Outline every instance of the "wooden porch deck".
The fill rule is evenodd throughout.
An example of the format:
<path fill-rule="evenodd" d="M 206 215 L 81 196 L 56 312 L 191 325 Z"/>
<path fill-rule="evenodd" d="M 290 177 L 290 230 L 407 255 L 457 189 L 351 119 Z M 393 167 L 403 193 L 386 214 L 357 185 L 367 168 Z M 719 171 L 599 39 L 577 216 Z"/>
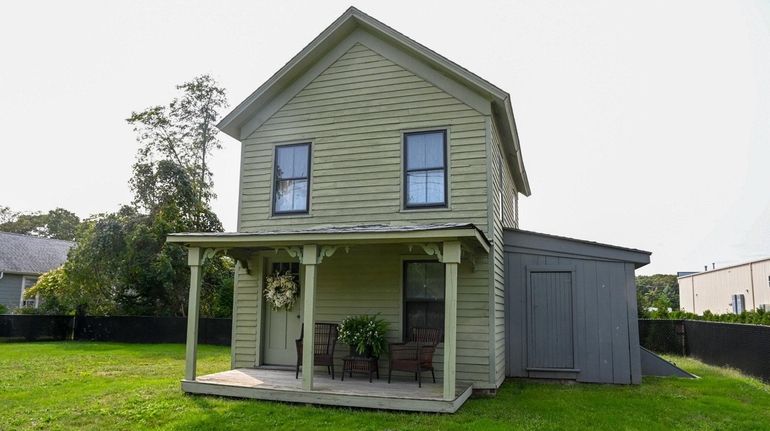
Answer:
<path fill-rule="evenodd" d="M 294 371 L 258 368 L 241 368 L 213 374 L 200 376 L 195 380 L 182 380 L 182 389 L 186 392 L 191 393 L 287 402 L 392 410 L 452 413 L 458 410 L 471 394 L 473 387 L 469 384 L 457 384 L 456 397 L 452 400 L 443 400 L 443 384 L 423 381 L 422 388 L 418 388 L 417 383 L 411 379 L 395 379 L 388 385 L 386 375 L 381 375 L 381 379 L 369 383 L 368 378 L 363 376 L 345 377 L 345 381 L 341 381 L 338 374 L 334 380 L 324 372 L 317 372 L 314 376 L 314 391 L 306 391 L 302 390 L 302 378 L 296 379 Z"/>

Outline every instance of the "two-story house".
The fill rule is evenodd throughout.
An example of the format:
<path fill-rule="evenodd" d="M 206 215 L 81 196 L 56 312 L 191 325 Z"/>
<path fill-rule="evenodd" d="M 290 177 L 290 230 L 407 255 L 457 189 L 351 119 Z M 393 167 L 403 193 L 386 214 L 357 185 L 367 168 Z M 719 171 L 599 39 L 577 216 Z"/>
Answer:
<path fill-rule="evenodd" d="M 188 245 L 191 280 L 187 366 L 183 389 L 190 392 L 323 404 L 428 411 L 455 411 L 473 391 L 494 393 L 508 375 L 628 383 L 639 381 L 638 346 L 633 269 L 648 262 L 650 253 L 518 231 L 518 196 L 530 194 L 509 93 L 352 7 L 221 121 L 219 128 L 242 143 L 238 230 L 231 233 L 182 233 L 169 236 L 169 241 Z M 329 379 L 326 370 L 314 373 L 314 349 L 303 349 L 301 379 L 292 372 L 298 358 L 295 341 L 303 330 L 304 340 L 313 340 L 315 322 L 339 322 L 348 315 L 377 314 L 389 322 L 389 339 L 400 342 L 416 327 L 443 328 L 443 337 L 434 360 L 438 382 L 425 381 L 420 388 L 410 375 L 398 382 Z M 200 266 L 209 255 L 221 251 L 237 258 L 233 319 L 232 371 L 197 377 L 195 363 Z M 265 276 L 287 270 L 297 274 L 300 286 L 298 303 L 291 310 L 276 310 L 264 303 Z M 585 281 L 581 264 L 591 261 L 594 280 L 588 292 L 590 305 L 576 291 Z M 507 283 L 507 274 L 525 274 Z M 380 370 L 388 365 L 381 357 Z"/>

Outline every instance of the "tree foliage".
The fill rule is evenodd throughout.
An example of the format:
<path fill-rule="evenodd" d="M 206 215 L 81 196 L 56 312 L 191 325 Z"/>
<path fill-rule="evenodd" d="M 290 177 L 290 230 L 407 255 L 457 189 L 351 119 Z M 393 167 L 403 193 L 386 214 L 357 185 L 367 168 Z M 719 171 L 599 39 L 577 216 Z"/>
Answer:
<path fill-rule="evenodd" d="M 79 217 L 72 212 L 62 208 L 58 208 L 51 210 L 46 213 L 35 212 L 29 213 L 21 213 L 12 211 L 9 207 L 0 207 L 0 231 L 32 235 L 55 239 L 67 240 L 71 241 L 75 239 L 76 234 L 80 221 Z"/>
<path fill-rule="evenodd" d="M 145 185 L 141 181 L 149 175 L 162 175 L 171 173 L 167 171 L 158 173 L 162 168 L 158 165 L 158 161 L 166 161 L 184 171 L 200 205 L 207 203 L 214 196 L 212 191 L 213 183 L 208 165 L 208 160 L 212 151 L 221 148 L 217 135 L 216 123 L 219 110 L 227 106 L 225 90 L 218 85 L 210 75 L 203 75 L 176 87 L 183 92 L 180 97 L 174 99 L 166 106 L 154 106 L 140 112 L 133 112 L 127 120 L 137 134 L 137 140 L 141 145 L 134 168 L 134 176 L 130 183 L 135 193 L 134 204 L 150 211 L 154 203 L 143 189 Z"/>
<path fill-rule="evenodd" d="M 134 194 L 132 204 L 124 206 L 117 212 L 96 215 L 84 221 L 76 233 L 77 246 L 72 249 L 61 272 L 46 274 L 36 286 L 47 303 L 58 304 L 70 311 L 87 309 L 90 314 L 165 315 L 184 316 L 187 311 L 189 280 L 186 248 L 165 242 L 168 234 L 176 232 L 214 232 L 222 230 L 222 224 L 210 207 L 212 180 L 207 161 L 212 151 L 220 147 L 216 132 L 217 109 L 226 106 L 224 92 L 209 76 L 205 75 L 177 87 L 183 93 L 166 106 L 155 106 L 131 115 L 127 122 L 133 126 L 141 145 L 129 184 Z M 216 257 L 208 260 L 204 267 L 201 297 L 201 312 L 203 316 L 229 317 L 232 307 L 233 261 L 226 257 Z"/>
<path fill-rule="evenodd" d="M 649 317 L 651 313 L 659 313 L 668 312 L 668 309 L 679 310 L 679 296 L 678 283 L 676 275 L 666 274 L 656 274 L 649 276 L 636 276 L 637 298 L 637 303 L 640 317 Z"/>

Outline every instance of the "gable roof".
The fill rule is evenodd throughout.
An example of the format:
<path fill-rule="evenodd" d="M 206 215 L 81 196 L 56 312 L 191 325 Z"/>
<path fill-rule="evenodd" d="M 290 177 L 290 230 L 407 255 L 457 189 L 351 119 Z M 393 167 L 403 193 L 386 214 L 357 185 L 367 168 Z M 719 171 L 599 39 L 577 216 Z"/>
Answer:
<path fill-rule="evenodd" d="M 498 126 L 506 157 L 518 192 L 528 196 L 531 192 L 524 165 L 517 131 L 509 94 L 473 73 L 355 8 L 351 7 L 270 78 L 221 120 L 217 127 L 228 135 L 240 140 L 245 138 L 289 100 L 280 98 L 281 94 L 292 91 L 298 92 L 307 84 L 297 81 L 309 74 L 317 76 L 326 68 L 317 66 L 341 43 L 352 37 L 369 48 L 379 51 L 371 46 L 377 39 L 409 55 L 414 61 L 400 64 L 422 78 L 446 90 L 450 85 L 446 78 L 460 84 L 463 88 L 459 89 L 454 85 L 455 95 L 462 100 L 463 96 L 482 101 L 484 106 L 477 103 L 470 105 L 485 114 L 492 115 Z"/>
<path fill-rule="evenodd" d="M 0 232 L 0 272 L 31 274 L 41 274 L 60 266 L 66 261 L 68 250 L 76 244 L 73 242 L 5 232 Z"/>

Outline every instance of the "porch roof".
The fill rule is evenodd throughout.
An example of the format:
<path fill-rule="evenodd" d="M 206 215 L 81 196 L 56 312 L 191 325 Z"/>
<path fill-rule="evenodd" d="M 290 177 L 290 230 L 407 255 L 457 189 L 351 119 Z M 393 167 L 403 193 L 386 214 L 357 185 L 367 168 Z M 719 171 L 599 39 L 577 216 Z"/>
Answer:
<path fill-rule="evenodd" d="M 302 229 L 246 232 L 211 232 L 175 233 L 168 235 L 167 242 L 184 244 L 193 247 L 225 248 L 234 247 L 266 247 L 312 243 L 323 244 L 407 243 L 411 241 L 422 241 L 465 240 L 487 252 L 489 252 L 490 242 L 481 230 L 471 223 L 443 223 L 424 225 L 405 225 L 371 224 L 336 226 L 319 226 Z"/>

